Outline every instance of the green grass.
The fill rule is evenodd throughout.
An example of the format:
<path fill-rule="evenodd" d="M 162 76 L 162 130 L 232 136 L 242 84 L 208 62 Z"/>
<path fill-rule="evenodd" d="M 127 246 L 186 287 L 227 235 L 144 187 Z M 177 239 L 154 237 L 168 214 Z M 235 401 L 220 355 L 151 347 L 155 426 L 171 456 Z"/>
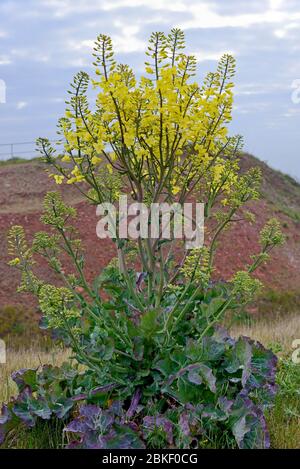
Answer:
<path fill-rule="evenodd" d="M 0 160 L 0 167 L 3 166 L 28 163 L 43 161 L 41 157 L 35 157 L 26 159 L 21 157 L 13 157 L 6 160 Z"/>
<path fill-rule="evenodd" d="M 263 294 L 258 298 L 256 303 L 260 317 L 266 317 L 266 315 L 271 316 L 272 318 L 284 315 L 284 316 L 300 311 L 300 291 L 286 291 L 264 290 Z"/>
<path fill-rule="evenodd" d="M 13 431 L 11 431 L 4 445 L 1 446 L 1 449 L 59 449 L 64 448 L 66 443 L 64 440 L 65 436 L 63 431 L 64 425 L 62 421 L 55 419 L 57 420 L 42 422 L 44 421 L 39 420 L 35 427 L 29 430 L 21 426 Z"/>
<path fill-rule="evenodd" d="M 300 222 L 300 211 L 290 208 L 289 207 L 282 204 L 279 204 L 277 205 L 279 210 L 290 218 L 297 223 Z"/>
<path fill-rule="evenodd" d="M 277 376 L 277 383 L 279 387 L 278 393 L 276 397 L 274 410 L 270 411 L 267 417 L 268 426 L 270 431 L 271 441 L 273 448 L 292 449 L 300 448 L 300 364 L 295 364 L 290 360 L 292 359 L 288 358 L 281 361 L 279 365 L 279 370 Z"/>
<path fill-rule="evenodd" d="M 21 305 L 8 305 L 0 307 L 0 338 L 4 340 L 7 344 L 7 346 L 16 350 L 19 348 L 24 349 L 24 343 L 30 348 L 34 347 L 38 349 L 46 351 L 53 348 L 53 344 L 49 336 L 39 328 L 39 316 L 31 309 L 25 308 Z"/>

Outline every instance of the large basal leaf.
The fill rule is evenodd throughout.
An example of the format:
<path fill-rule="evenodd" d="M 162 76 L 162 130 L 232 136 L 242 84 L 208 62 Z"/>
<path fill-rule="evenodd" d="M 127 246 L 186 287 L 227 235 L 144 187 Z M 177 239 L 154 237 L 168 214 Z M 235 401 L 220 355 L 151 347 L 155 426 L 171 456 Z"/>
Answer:
<path fill-rule="evenodd" d="M 269 448 L 270 442 L 269 434 L 267 430 L 266 423 L 262 410 L 251 401 L 247 396 L 241 393 L 236 399 L 230 411 L 229 424 L 230 425 L 234 436 L 240 449 L 260 449 Z"/>
<path fill-rule="evenodd" d="M 273 403 L 277 391 L 277 387 L 275 383 L 276 372 L 278 359 L 273 353 L 273 352 L 264 348 L 260 343 L 252 341 L 248 339 L 252 346 L 251 373 L 246 384 L 247 391 L 255 390 L 255 394 L 263 406 L 267 406 Z"/>
<path fill-rule="evenodd" d="M 250 375 L 251 371 L 252 347 L 250 343 L 244 338 L 240 337 L 236 343 L 228 353 L 226 363 L 226 368 L 225 368 L 228 373 L 234 374 L 240 371 L 241 373 L 241 382 L 244 387 Z"/>
<path fill-rule="evenodd" d="M 79 416 L 67 425 L 63 431 L 79 435 L 79 439 L 72 442 L 68 445 L 68 448 L 103 449 L 137 449 L 144 448 L 144 444 L 140 439 L 138 433 L 133 430 L 129 425 L 125 425 L 120 422 L 120 418 L 114 414 L 115 409 L 111 408 L 106 411 L 97 406 L 93 405 L 83 405 L 79 411 Z"/>
<path fill-rule="evenodd" d="M 32 393 L 36 390 L 37 386 L 37 369 L 21 369 L 12 373 L 11 377 L 13 381 L 17 384 L 19 391 L 22 392 L 26 387 L 31 389 Z"/>
<path fill-rule="evenodd" d="M 68 398 L 63 397 L 56 399 L 51 405 L 51 409 L 53 413 L 56 417 L 60 419 L 64 419 L 72 408 L 73 408 L 74 404 L 73 400 Z"/>
<path fill-rule="evenodd" d="M 202 364 L 199 364 L 199 367 L 198 371 L 204 382 L 210 390 L 211 392 L 215 393 L 216 391 L 216 378 L 213 373 L 212 369 L 204 364 L 200 363 Z"/>
<path fill-rule="evenodd" d="M 106 439 L 106 449 L 144 449 L 145 445 L 139 436 L 137 432 L 133 431 L 128 425 L 115 425 L 114 430 Z"/>

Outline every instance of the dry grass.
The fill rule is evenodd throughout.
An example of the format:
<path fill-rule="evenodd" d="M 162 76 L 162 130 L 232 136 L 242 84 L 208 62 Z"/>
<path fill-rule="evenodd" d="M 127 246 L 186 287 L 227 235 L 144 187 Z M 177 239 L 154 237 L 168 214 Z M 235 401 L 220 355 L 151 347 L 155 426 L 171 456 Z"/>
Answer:
<path fill-rule="evenodd" d="M 16 370 L 23 368 L 36 368 L 41 365 L 46 364 L 59 365 L 68 359 L 69 352 L 60 348 L 54 348 L 48 352 L 42 351 L 35 347 L 31 347 L 33 348 L 16 350 L 10 349 L 7 350 L 6 364 L 0 364 L 0 407 L 3 402 L 7 402 L 12 397 L 16 394 L 17 389 L 15 384 L 11 378 L 11 373 Z"/>
<path fill-rule="evenodd" d="M 292 354 L 292 342 L 296 339 L 300 339 L 300 314 L 296 315 L 286 315 L 285 317 L 281 316 L 277 318 L 267 319 L 265 320 L 261 319 L 250 324 L 237 325 L 232 327 L 231 330 L 232 335 L 236 336 L 243 335 L 251 337 L 253 339 L 260 341 L 264 346 L 268 347 L 274 344 L 280 344 L 284 354 Z"/>

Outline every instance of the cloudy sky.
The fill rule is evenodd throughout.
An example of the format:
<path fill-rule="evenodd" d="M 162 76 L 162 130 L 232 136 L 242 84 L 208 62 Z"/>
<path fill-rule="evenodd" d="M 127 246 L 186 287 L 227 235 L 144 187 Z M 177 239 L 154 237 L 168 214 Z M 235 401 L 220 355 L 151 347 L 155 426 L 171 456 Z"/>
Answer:
<path fill-rule="evenodd" d="M 232 52 L 237 60 L 237 69 L 234 119 L 231 133 L 239 133 L 245 136 L 245 149 L 275 167 L 300 178 L 300 0 L 217 0 L 213 1 L 197 0 L 1 0 L 0 7 L 0 144 L 33 141 L 39 136 L 55 137 L 57 118 L 63 114 L 67 87 L 73 76 L 79 70 L 92 71 L 90 54 L 93 42 L 98 33 L 104 33 L 112 35 L 119 61 L 129 63 L 139 74 L 143 68 L 145 44 L 152 31 L 167 31 L 174 26 L 183 28 L 186 33 L 188 52 L 195 54 L 198 60 L 198 79 L 202 79 L 206 72 L 215 68 L 217 59 L 225 52 Z M 30 146 L 15 146 L 15 151 L 32 150 Z M 6 104 L 2 103 L 4 82 L 6 86 Z M 0 153 L 9 152 L 9 147 L 0 146 Z"/>

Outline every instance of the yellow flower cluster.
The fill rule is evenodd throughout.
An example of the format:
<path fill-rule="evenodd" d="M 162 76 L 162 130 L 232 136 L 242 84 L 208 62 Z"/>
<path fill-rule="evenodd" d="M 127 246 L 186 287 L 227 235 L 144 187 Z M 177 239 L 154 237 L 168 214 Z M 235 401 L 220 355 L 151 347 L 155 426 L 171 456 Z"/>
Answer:
<path fill-rule="evenodd" d="M 183 45 L 176 51 L 176 41 L 172 43 L 172 35 L 162 43 L 153 35 L 149 52 L 150 62 L 146 62 L 145 73 L 138 81 L 128 65 L 115 64 L 111 44 L 106 51 L 107 37 L 99 36 L 96 49 L 96 79 L 91 82 L 97 91 L 96 108 L 93 112 L 89 109 L 86 93 L 89 79 L 83 72 L 75 77 L 71 96 L 65 116 L 60 122 L 60 132 L 65 141 L 59 175 L 53 175 L 57 184 L 66 183 L 71 184 L 89 180 L 91 173 L 98 174 L 102 166 L 107 165 L 108 172 L 113 173 L 116 166 L 124 174 L 128 174 L 131 179 L 142 180 L 147 188 L 156 187 L 160 180 L 165 177 L 170 194 L 177 195 L 187 182 L 187 174 L 189 181 L 206 175 L 210 179 L 212 188 L 221 187 L 229 192 L 236 169 L 228 165 L 221 149 L 228 144 L 227 125 L 231 118 L 233 100 L 231 79 L 234 72 L 234 58 L 227 54 L 222 57 L 216 72 L 208 74 L 202 87 L 191 79 L 195 73 L 196 59 L 183 53 Z"/>

